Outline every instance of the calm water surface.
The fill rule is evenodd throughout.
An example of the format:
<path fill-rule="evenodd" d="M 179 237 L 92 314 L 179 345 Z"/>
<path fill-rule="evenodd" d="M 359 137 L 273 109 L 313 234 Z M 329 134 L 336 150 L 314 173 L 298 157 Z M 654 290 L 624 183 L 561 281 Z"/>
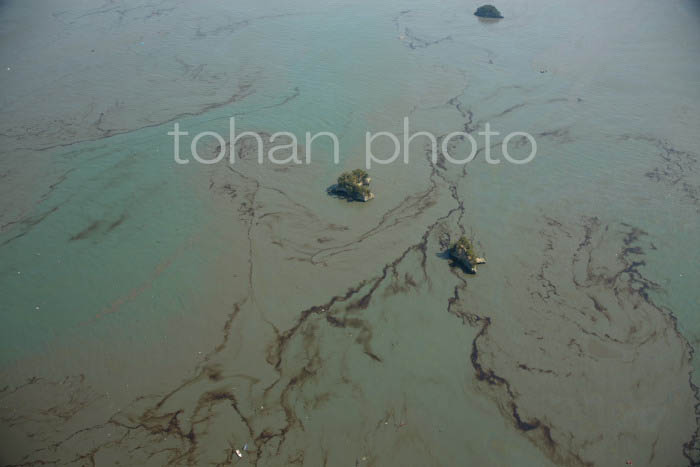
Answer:
<path fill-rule="evenodd" d="M 700 5 L 694 0 L 659 2 L 631 0 L 609 3 L 505 0 L 497 5 L 506 18 L 495 23 L 472 16 L 476 4 L 414 0 L 382 2 L 93 2 L 64 0 L 0 2 L 0 464 L 5 465 L 291 465 L 626 465 L 698 465 L 694 348 L 700 343 L 700 254 L 697 247 L 700 224 L 700 28 Z M 483 147 L 467 167 L 429 160 L 423 140 L 411 144 L 409 161 L 371 169 L 376 200 L 364 205 L 328 198 L 324 191 L 343 169 L 363 166 L 366 130 L 402 132 L 402 118 L 410 117 L 412 131 L 481 131 L 487 122 L 502 135 L 523 130 L 535 135 L 539 153 L 530 165 L 486 164 Z M 258 165 L 250 146 L 240 146 L 234 165 L 174 164 L 171 132 L 175 122 L 191 134 L 181 140 L 185 149 L 198 131 L 227 133 L 231 116 L 241 131 L 305 133 L 331 131 L 339 136 L 341 165 L 332 164 L 329 144 L 319 143 L 310 166 Z M 450 267 L 443 254 L 449 243 L 465 233 L 489 261 L 472 277 Z M 511 154 L 524 158 L 530 147 L 518 146 Z M 469 150 L 457 143 L 455 155 Z"/>

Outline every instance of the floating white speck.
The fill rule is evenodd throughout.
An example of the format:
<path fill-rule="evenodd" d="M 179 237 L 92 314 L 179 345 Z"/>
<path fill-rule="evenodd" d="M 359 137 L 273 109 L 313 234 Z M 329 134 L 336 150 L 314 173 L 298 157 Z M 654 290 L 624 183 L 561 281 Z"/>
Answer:
<path fill-rule="evenodd" d="M 241 458 L 243 457 L 243 455 L 239 449 L 236 449 L 235 452 L 238 457 Z"/>

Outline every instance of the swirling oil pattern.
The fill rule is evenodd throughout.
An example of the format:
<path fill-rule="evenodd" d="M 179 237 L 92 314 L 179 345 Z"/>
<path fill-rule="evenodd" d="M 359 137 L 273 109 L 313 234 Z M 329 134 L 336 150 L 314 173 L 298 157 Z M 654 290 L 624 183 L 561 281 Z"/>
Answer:
<path fill-rule="evenodd" d="M 331 1 L 7 0 L 0 3 L 0 457 L 1 466 L 226 466 L 673 466 L 700 465 L 698 359 L 693 353 L 700 342 L 700 137 L 700 5 L 697 0 L 589 2 L 503 0 L 496 5 L 505 18 L 491 21 L 473 16 L 477 4 L 446 0 Z M 429 140 L 417 136 L 405 152 L 410 162 L 371 166 L 373 201 L 354 204 L 325 193 L 341 172 L 365 165 L 365 131 L 404 133 L 403 118 L 410 118 L 410 132 L 429 131 L 458 159 L 469 154 L 468 139 L 447 137 L 457 131 L 473 133 L 479 145 L 472 163 L 455 165 L 442 151 L 433 159 Z M 298 152 L 312 163 L 258 164 L 255 140 L 229 141 L 230 117 L 239 129 L 268 137 L 283 130 L 299 136 Z M 485 155 L 513 131 L 529 132 L 537 140 L 538 154 L 530 164 L 487 164 Z M 218 164 L 174 163 L 173 125 L 188 133 L 179 143 L 186 151 L 198 131 L 226 134 L 225 145 L 204 137 L 198 147 L 203 158 L 226 154 Z M 472 276 L 449 261 L 448 248 L 464 235 L 488 261 Z M 335 132 L 340 142 L 340 163 L 334 165 L 330 143 L 319 140 L 309 154 L 302 138 L 305 132 Z M 488 124 L 501 134 L 487 143 L 476 135 Z M 512 141 L 510 154 L 522 159 L 531 148 Z M 375 154 L 391 153 L 387 140 L 376 139 Z"/>

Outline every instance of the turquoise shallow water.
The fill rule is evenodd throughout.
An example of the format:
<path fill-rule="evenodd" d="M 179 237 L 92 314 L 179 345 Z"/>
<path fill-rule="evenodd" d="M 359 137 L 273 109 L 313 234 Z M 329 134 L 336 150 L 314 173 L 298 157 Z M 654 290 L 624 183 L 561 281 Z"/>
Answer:
<path fill-rule="evenodd" d="M 109 145 L 86 143 L 82 148 L 53 155 L 51 170 L 62 177 L 39 207 L 36 215 L 45 218 L 33 228 L 17 229 L 16 238 L 8 236 L 3 263 L 3 284 L 14 292 L 5 295 L 3 306 L 4 315 L 3 356 L 10 361 L 28 350 L 36 351 L 51 340 L 85 332 L 86 327 L 96 335 L 108 334 L 113 326 L 123 326 L 132 321 L 148 320 L 153 313 L 181 313 L 176 284 L 196 279 L 201 266 L 196 258 L 190 258 L 188 264 L 152 289 L 150 284 L 158 279 L 163 265 L 189 254 L 185 246 L 200 220 L 195 216 L 202 209 L 178 184 L 178 172 L 163 167 L 163 160 L 152 156 L 158 148 L 148 136 L 124 141 L 124 137 L 116 137 Z M 119 309 L 119 317 L 107 315 Z M 111 280 L 103 281 L 103 275 L 109 275 Z"/>
<path fill-rule="evenodd" d="M 35 461 L 69 463 L 91 456 L 103 465 L 227 464 L 247 441 L 244 461 L 254 464 L 463 465 L 604 465 L 633 457 L 636 465 L 679 465 L 693 458 L 695 388 L 689 384 L 690 352 L 700 338 L 697 239 L 700 226 L 700 143 L 697 139 L 699 86 L 697 7 L 692 1 L 674 1 L 661 11 L 655 3 L 632 0 L 609 6 L 512 1 L 498 5 L 507 18 L 494 24 L 472 17 L 473 6 L 450 2 L 235 4 L 220 2 L 105 5 L 4 3 L 2 7 L 0 209 L 0 350 L 3 465 Z M 366 205 L 329 199 L 323 192 L 342 169 L 363 165 L 365 131 L 402 131 L 402 118 L 410 117 L 412 131 L 480 131 L 488 121 L 500 133 L 527 131 L 537 139 L 538 153 L 531 165 L 485 164 L 482 151 L 468 167 L 430 165 L 421 142 L 412 143 L 409 165 L 376 166 L 371 172 L 377 199 Z M 306 133 L 333 130 L 340 139 L 341 165 L 331 165 L 328 143 L 318 144 L 311 166 L 281 168 L 255 164 L 244 150 L 232 166 L 175 165 L 170 132 L 175 121 L 192 136 L 200 130 L 226 134 L 232 115 L 242 131 Z M 442 255 L 446 240 L 464 232 L 489 260 L 473 278 L 450 269 Z"/>

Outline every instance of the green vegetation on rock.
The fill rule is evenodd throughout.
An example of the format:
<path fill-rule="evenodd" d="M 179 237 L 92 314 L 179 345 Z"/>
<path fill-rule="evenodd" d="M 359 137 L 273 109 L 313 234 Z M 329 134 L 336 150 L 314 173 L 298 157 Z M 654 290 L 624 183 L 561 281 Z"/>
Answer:
<path fill-rule="evenodd" d="M 487 18 L 503 18 L 499 10 L 493 5 L 488 4 L 480 7 L 473 13 L 477 16 Z"/>
<path fill-rule="evenodd" d="M 449 251 L 449 255 L 454 261 L 465 269 L 468 273 L 476 273 L 476 265 L 486 263 L 485 259 L 477 257 L 474 251 L 472 243 L 469 239 L 464 236 L 462 236 L 457 242 L 452 245 Z"/>
<path fill-rule="evenodd" d="M 361 201 L 367 201 L 374 198 L 374 194 L 370 191 L 369 186 L 371 179 L 366 171 L 362 169 L 356 169 L 349 172 L 345 172 L 340 175 L 337 180 L 337 184 L 330 188 L 329 192 L 336 195 L 343 196 L 349 199 Z"/>
<path fill-rule="evenodd" d="M 455 244 L 452 249 L 458 249 L 462 250 L 467 257 L 473 260 L 476 256 L 473 249 L 473 246 L 470 240 L 463 235 Z"/>

